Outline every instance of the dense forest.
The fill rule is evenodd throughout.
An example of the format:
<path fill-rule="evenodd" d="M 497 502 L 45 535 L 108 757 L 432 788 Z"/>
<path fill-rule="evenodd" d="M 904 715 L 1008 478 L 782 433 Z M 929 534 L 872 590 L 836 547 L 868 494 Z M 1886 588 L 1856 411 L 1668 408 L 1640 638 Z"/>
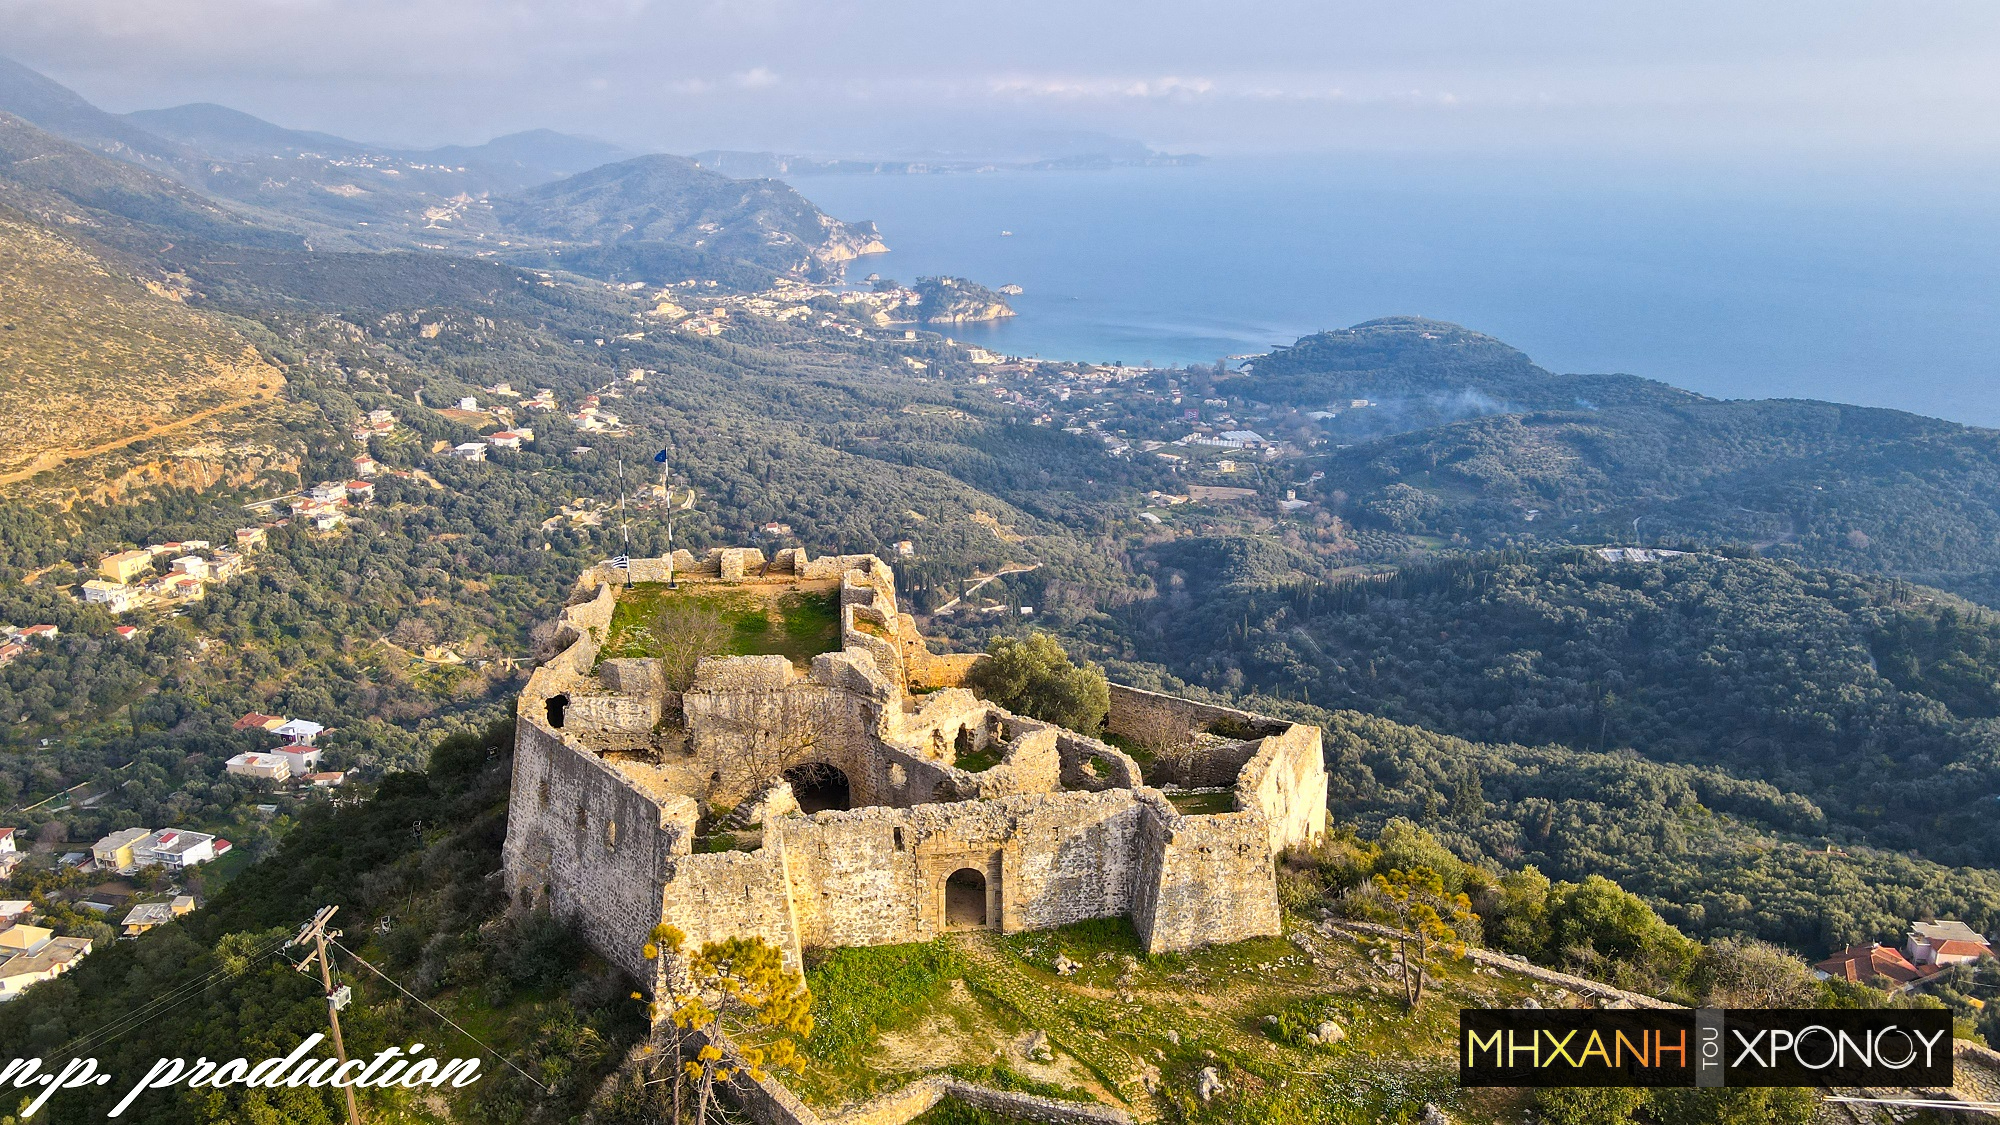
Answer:
<path fill-rule="evenodd" d="M 1262 545 L 1196 539 L 1155 546 L 1145 558 L 1171 595 L 1132 603 L 1121 614 L 1131 652 L 1148 652 L 1185 678 L 1223 691 L 1251 689 L 1326 707 L 1352 708 L 1474 740 L 1637 751 L 1649 759 L 1717 767 L 1792 794 L 1802 810 L 1786 827 L 1954 863 L 1993 863 L 2000 846 L 1988 808 L 2000 785 L 1996 769 L 2000 616 L 1932 589 L 1781 562 L 1694 555 L 1649 562 L 1610 561 L 1584 551 L 1472 556 L 1406 567 L 1390 576 L 1298 580 L 1280 552 Z"/>

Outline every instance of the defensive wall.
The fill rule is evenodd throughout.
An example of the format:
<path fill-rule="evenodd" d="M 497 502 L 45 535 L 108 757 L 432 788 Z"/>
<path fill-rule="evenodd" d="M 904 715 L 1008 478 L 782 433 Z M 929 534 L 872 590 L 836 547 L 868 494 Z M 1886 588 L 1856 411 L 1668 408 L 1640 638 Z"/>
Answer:
<path fill-rule="evenodd" d="M 576 922 L 593 947 L 641 981 L 661 985 L 640 950 L 656 923 L 677 925 L 693 944 L 731 936 L 764 936 L 798 965 L 806 948 L 925 941 L 951 928 L 1036 929 L 1099 917 L 1128 916 L 1149 951 L 1163 952 L 1281 932 L 1272 856 L 1324 833 L 1326 788 L 1319 729 L 1116 686 L 1106 733 L 1132 747 L 1171 746 L 1170 759 L 1147 765 L 1099 738 L 1010 713 L 962 686 L 979 655 L 934 654 L 896 603 L 893 573 L 879 558 L 732 548 L 675 554 L 671 572 L 683 590 L 832 598 L 839 616 L 837 647 L 805 657 L 764 654 L 704 658 L 678 692 L 655 657 L 603 658 L 621 595 L 669 576 L 666 558 L 587 570 L 560 618 L 560 653 L 533 672 L 521 697 L 503 877 L 518 908 L 540 905 Z M 1178 787 L 1226 789 L 1228 809 L 1198 812 L 1176 791 L 1147 784 L 1156 768 Z"/>

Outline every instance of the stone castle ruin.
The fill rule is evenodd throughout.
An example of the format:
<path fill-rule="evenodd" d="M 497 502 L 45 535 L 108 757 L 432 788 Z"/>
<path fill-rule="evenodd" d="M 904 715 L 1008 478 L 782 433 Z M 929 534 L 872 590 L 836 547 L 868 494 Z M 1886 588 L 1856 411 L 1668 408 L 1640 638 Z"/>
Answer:
<path fill-rule="evenodd" d="M 1016 931 L 1126 915 L 1149 951 L 1162 952 L 1281 933 L 1273 855 L 1324 834 L 1327 788 L 1318 729 L 1114 685 L 1107 733 L 1149 759 L 1147 765 L 1100 739 L 1011 713 L 961 686 L 980 655 L 936 655 L 897 606 L 892 571 L 875 556 L 809 557 L 804 550 L 721 549 L 675 555 L 676 590 L 665 587 L 666 558 L 587 570 L 560 619 L 560 653 L 533 673 L 521 697 L 504 875 L 513 902 L 573 919 L 596 950 L 643 982 L 655 978 L 640 949 L 656 923 L 674 924 L 695 944 L 733 936 L 762 936 L 800 966 L 805 948 L 917 942 L 960 927 Z M 729 655 L 690 655 L 657 610 L 678 600 L 724 612 Z"/>

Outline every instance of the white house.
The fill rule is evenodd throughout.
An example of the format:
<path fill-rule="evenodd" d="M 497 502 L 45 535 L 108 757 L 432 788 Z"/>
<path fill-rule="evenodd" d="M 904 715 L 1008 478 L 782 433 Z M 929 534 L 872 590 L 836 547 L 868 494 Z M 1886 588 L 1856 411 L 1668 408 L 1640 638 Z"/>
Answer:
<path fill-rule="evenodd" d="M 467 442 L 454 447 L 451 455 L 464 460 L 478 462 L 483 462 L 486 458 L 487 445 L 477 442 Z"/>
<path fill-rule="evenodd" d="M 174 869 L 181 869 L 213 860 L 217 855 L 217 838 L 208 834 L 176 829 L 162 829 L 133 844 L 133 856 L 139 867 L 158 865 Z"/>
<path fill-rule="evenodd" d="M 289 744 L 311 746 L 316 738 L 325 730 L 324 725 L 301 719 L 289 719 L 272 729 L 274 733 L 286 739 Z"/>
<path fill-rule="evenodd" d="M 91 579 L 82 583 L 83 600 L 87 603 L 103 605 L 112 614 L 121 614 L 131 609 L 131 590 L 126 584 L 101 579 Z"/>

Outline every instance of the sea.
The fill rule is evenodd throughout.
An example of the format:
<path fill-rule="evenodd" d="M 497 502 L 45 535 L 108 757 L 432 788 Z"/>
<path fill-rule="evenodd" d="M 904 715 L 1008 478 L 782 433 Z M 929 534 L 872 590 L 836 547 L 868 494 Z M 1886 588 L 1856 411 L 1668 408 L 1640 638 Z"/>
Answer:
<path fill-rule="evenodd" d="M 1818 168 L 1318 157 L 1215 159 L 1193 166 L 1058 172 L 799 176 L 791 183 L 836 218 L 876 221 L 892 251 L 853 264 L 850 281 L 875 273 L 904 282 L 940 273 L 1022 288 L 1013 319 L 949 329 L 954 337 L 1011 355 L 1159 366 L 1206 364 L 1265 351 L 1309 333 L 1391 315 L 1418 315 L 1457 323 L 1506 341 L 1554 372 L 1629 372 L 1721 398 L 1799 397 L 1888 407 L 2000 428 L 2000 196 L 1989 173 L 1882 166 Z"/>

